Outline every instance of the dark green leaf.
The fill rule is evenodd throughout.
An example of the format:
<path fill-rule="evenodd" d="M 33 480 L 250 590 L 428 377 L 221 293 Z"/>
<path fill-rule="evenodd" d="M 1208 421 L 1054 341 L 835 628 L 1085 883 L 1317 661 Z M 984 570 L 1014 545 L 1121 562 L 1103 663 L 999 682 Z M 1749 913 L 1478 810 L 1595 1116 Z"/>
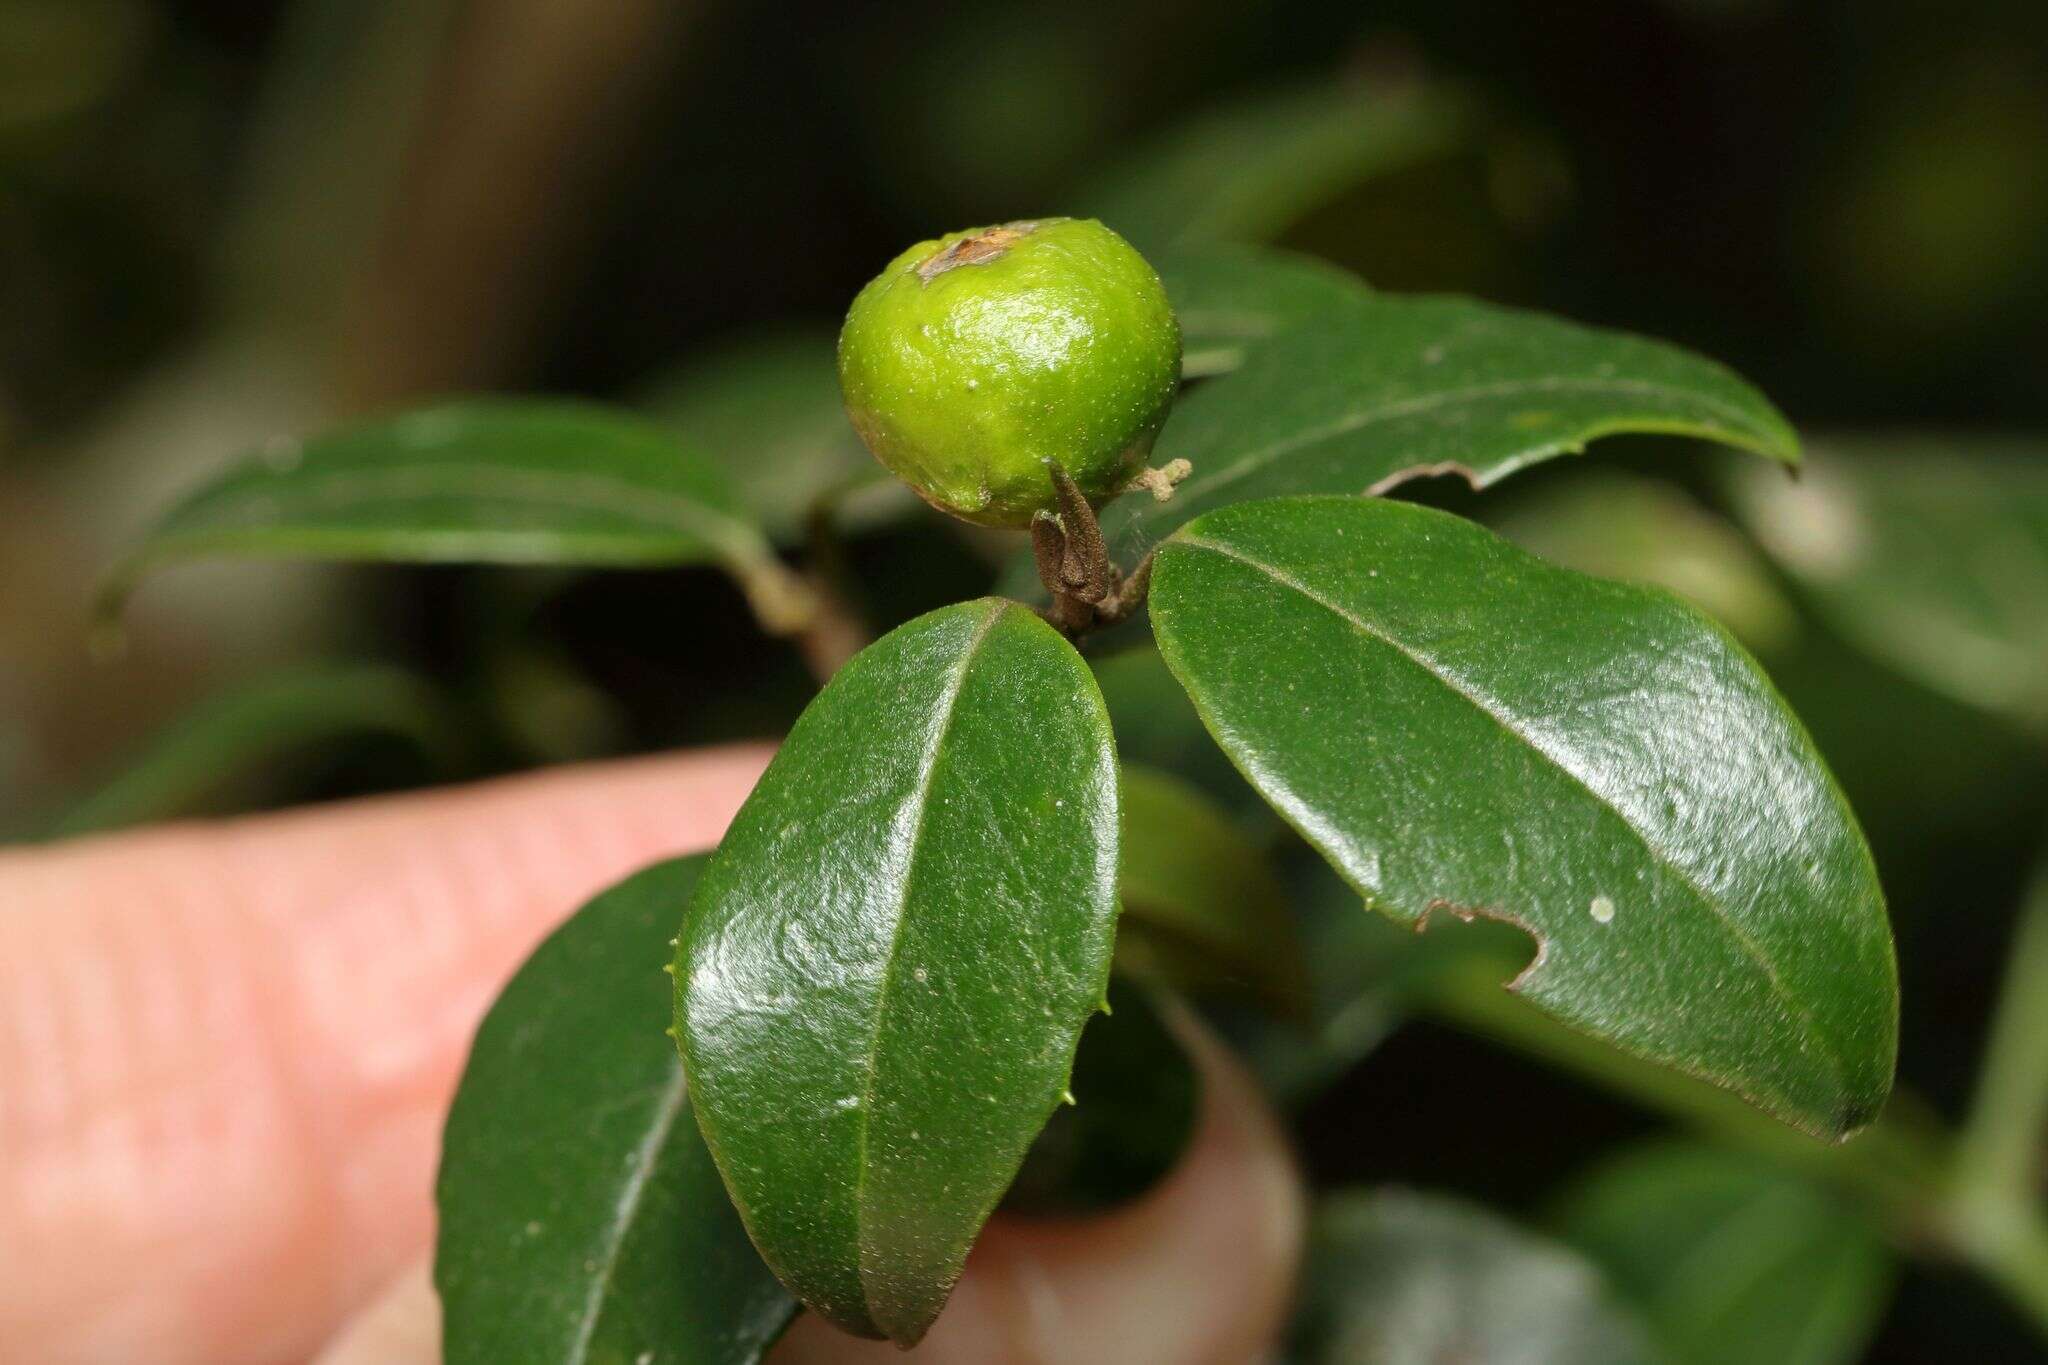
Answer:
<path fill-rule="evenodd" d="M 374 666 L 293 669 L 238 687 L 208 699 L 165 729 L 119 774 L 65 812 L 49 832 L 63 837 L 194 813 L 211 796 L 292 753 L 344 737 L 383 733 L 407 740 L 443 760 L 451 750 L 450 718 L 432 687 L 404 669 Z"/>
<path fill-rule="evenodd" d="M 837 375 L 834 335 L 824 330 L 782 333 L 739 343 L 694 361 L 662 381 L 643 402 L 654 418 L 725 469 L 739 500 L 777 540 L 790 544 L 803 540 L 811 514 L 822 505 L 842 501 L 844 521 L 860 526 L 915 507 L 917 499 L 867 452 L 844 413 Z"/>
<path fill-rule="evenodd" d="M 175 506 L 108 576 L 102 590 L 101 615 L 112 616 L 139 577 L 161 564 L 212 556 L 403 562 L 480 562 L 622 567 L 717 562 L 736 575 L 766 626 L 792 630 L 809 612 L 808 597 L 743 512 L 723 472 L 659 427 L 624 411 L 562 400 L 476 398 L 362 423 L 301 442 L 280 442 L 234 466 Z"/>
<path fill-rule="evenodd" d="M 1247 246 L 1212 244 L 1178 249 L 1156 263 L 1183 332 L 1183 377 L 1191 379 L 1220 374 L 1238 368 L 1251 348 L 1293 326 L 1364 296 L 1369 290 L 1352 274 L 1309 256 Z"/>
<path fill-rule="evenodd" d="M 1238 767 L 1375 908 L 1408 923 L 1440 911 L 1514 922 L 1537 940 L 1538 954 L 1512 987 L 1550 1015 L 1625 1050 L 1705 1078 L 1814 1133 L 1838 1137 L 1871 1119 L 1888 1093 L 1896 1045 L 1897 977 L 1880 891 L 1862 835 L 1808 738 L 1752 663 L 1720 629 L 1670 596 L 1555 569 L 1457 517 L 1385 499 L 1299 498 L 1229 508 L 1192 523 L 1159 551 L 1151 614 L 1163 654 Z"/>
<path fill-rule="evenodd" d="M 1592 439 L 1616 433 L 1680 434 L 1709 438 L 1789 463 L 1797 461 L 1797 437 L 1760 393 L 1721 365 L 1659 342 L 1460 298 L 1370 295 L 1304 322 L 1254 349 L 1240 369 L 1185 396 L 1161 437 L 1158 455 L 1190 460 L 1194 472 L 1165 503 L 1130 497 L 1106 509 L 1104 528 L 1121 554 L 1133 554 L 1202 512 L 1234 502 L 1298 493 L 1378 494 L 1416 476 L 1454 473 L 1482 488 L 1534 462 L 1579 451 Z"/>
<path fill-rule="evenodd" d="M 751 1247 L 693 1121 L 680 1065 L 666 1035 L 667 983 L 659 968 L 704 859 L 692 857 L 653 866 L 590 902 L 542 945 L 507 987 L 481 1026 L 448 1121 L 437 1193 L 440 1219 L 435 1265 L 447 1365 L 748 1365 L 759 1360 L 795 1314 L 795 1306 Z"/>
<path fill-rule="evenodd" d="M 1461 94 L 1439 85 L 1387 80 L 1375 84 L 1322 81 L 1247 99 L 1203 115 L 1130 155 L 1120 157 L 1083 185 L 1073 201 L 1149 253 L 1183 242 L 1270 239 L 1309 211 L 1376 177 L 1453 151 L 1466 137 L 1473 120 Z"/>
<path fill-rule="evenodd" d="M 1733 477 L 1736 510 L 1769 552 L 1808 591 L 1820 612 L 1846 639 L 1927 686 L 2038 730 L 2048 730 L 2048 469 L 2041 464 L 2045 444 L 1924 437 L 1826 442 L 1798 484 Z"/>
<path fill-rule="evenodd" d="M 809 1305 L 848 1330 L 916 1342 L 944 1303 L 975 1236 L 1064 1092 L 1081 1027 L 1103 1000 L 1115 928 L 1117 773 L 1104 705 L 1084 662 L 1050 626 L 1016 603 L 987 599 L 936 611 L 897 629 L 848 663 L 806 711 L 733 824 L 694 898 L 679 958 L 677 1018 L 700 1123 L 758 1246 L 784 1282 Z"/>
<path fill-rule="evenodd" d="M 1093 1019 L 1083 1034 L 1069 1087 L 1075 1102 L 1058 1108 L 1032 1146 L 1002 1205 L 1007 1212 L 1070 1215 L 1100 1211 L 1143 1195 L 1174 1167 L 1192 1135 L 1198 1111 L 1200 1082 L 1190 1059 L 1163 1013 L 1180 1009 L 1171 1000 L 1143 985 L 1114 978 L 1109 991 L 1109 1011 Z"/>
<path fill-rule="evenodd" d="M 1752 1157 L 1689 1144 L 1638 1150 L 1604 1163 L 1567 1195 L 1557 1225 L 1561 1236 L 1601 1266 L 1621 1294 L 1641 1308 L 1673 1360 L 1701 1365 L 1826 1365 L 1858 1359 L 1885 1303 L 1892 1275 L 1889 1257 L 1875 1229 L 1833 1193 Z"/>
<path fill-rule="evenodd" d="M 1219 991 L 1253 997 L 1281 1014 L 1301 1018 L 1308 1006 L 1307 973 L 1296 928 L 1279 881 L 1262 853 L 1226 815 L 1188 784 L 1161 772 L 1126 765 L 1123 769 L 1120 891 L 1124 913 L 1118 946 L 1118 961 L 1140 971 L 1152 970 L 1188 992 Z"/>
<path fill-rule="evenodd" d="M 1442 1362 L 1484 1362 L 1488 1365 L 1630 1365 L 1659 1358 L 1635 1315 L 1616 1299 L 1595 1268 L 1573 1252 L 1461 1201 L 1396 1189 L 1334 1195 L 1319 1210 L 1311 1240 L 1303 1305 L 1295 1330 L 1295 1359 L 1303 1365 L 1438 1365 Z"/>

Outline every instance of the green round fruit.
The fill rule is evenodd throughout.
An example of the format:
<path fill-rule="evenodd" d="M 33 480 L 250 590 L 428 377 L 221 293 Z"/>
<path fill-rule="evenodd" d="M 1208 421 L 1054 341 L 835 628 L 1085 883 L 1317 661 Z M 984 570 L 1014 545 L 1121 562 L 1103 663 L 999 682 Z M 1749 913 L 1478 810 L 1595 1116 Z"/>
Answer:
<path fill-rule="evenodd" d="M 1180 376 L 1180 330 L 1156 272 L 1127 242 L 1097 221 L 1047 217 L 955 233 L 906 250 L 856 296 L 840 336 L 837 365 L 850 419 L 875 457 L 936 507 L 979 525 L 1026 526 L 1036 511 L 1054 506 L 1047 461 L 1057 461 L 1092 501 L 1114 497 L 1141 468 L 1175 396 Z"/>

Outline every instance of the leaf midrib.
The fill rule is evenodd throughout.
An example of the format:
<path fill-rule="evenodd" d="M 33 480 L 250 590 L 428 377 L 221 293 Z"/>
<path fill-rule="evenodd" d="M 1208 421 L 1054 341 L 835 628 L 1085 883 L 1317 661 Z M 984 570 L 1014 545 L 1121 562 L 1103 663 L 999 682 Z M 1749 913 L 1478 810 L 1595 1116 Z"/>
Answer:
<path fill-rule="evenodd" d="M 888 999 L 903 938 L 901 926 L 908 907 L 911 881 L 929 810 L 931 786 L 965 685 L 975 658 L 1009 608 L 1007 604 L 995 604 L 978 625 L 949 676 L 928 732 L 926 752 L 913 787 L 914 811 L 893 880 L 897 891 L 890 941 L 877 984 L 873 1023 L 862 1055 L 867 1073 L 863 1076 L 856 1141 L 853 1201 L 858 1274 L 871 1311 L 866 1190 L 870 1166 L 868 1155 L 879 1070 L 879 1052 Z"/>
<path fill-rule="evenodd" d="M 1456 684 L 1449 673 L 1432 660 L 1373 627 L 1368 622 L 1305 585 L 1284 570 L 1228 546 L 1183 532 L 1172 542 L 1228 558 L 1266 576 L 1410 661 L 1447 691 L 1475 708 L 1615 817 L 1654 862 L 1678 878 L 1760 971 L 1771 991 L 1826 1059 L 1839 1090 L 1846 1087 L 1847 1069 L 1843 1057 L 1816 1024 L 1811 1013 L 1790 992 L 1757 941 L 1703 888 L 1691 872 L 1660 851 L 1645 833 L 1584 778 L 1485 702 L 1482 696 Z"/>
<path fill-rule="evenodd" d="M 687 1089 L 686 1075 L 678 1062 L 671 1064 L 671 1076 L 664 1089 L 648 1131 L 634 1151 L 627 1178 L 614 1205 L 612 1220 L 603 1229 L 605 1239 L 580 1320 L 564 1365 L 586 1365 L 629 1229 L 671 1131 L 684 1106 Z"/>

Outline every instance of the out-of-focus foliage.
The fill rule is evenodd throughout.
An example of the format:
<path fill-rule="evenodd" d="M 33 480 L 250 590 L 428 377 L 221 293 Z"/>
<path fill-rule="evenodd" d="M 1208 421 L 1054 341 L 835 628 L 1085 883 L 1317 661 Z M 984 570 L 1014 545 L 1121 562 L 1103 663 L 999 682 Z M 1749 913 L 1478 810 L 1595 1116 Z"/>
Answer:
<path fill-rule="evenodd" d="M 1646 1365 L 1660 1359 L 1641 1324 L 1586 1259 L 1487 1211 L 1444 1197 L 1389 1188 L 1332 1196 L 1318 1212 L 1310 1244 L 1304 1300 L 1294 1333 L 1294 1358 L 1304 1365 L 1426 1365 L 1430 1362 L 1469 1361 L 1502 1365 L 1534 1365 L 1569 1361 L 1579 1365 Z"/>
<path fill-rule="evenodd" d="M 1872 654 L 1931 687 L 2040 732 L 2048 732 L 2048 442 L 1925 436 L 1830 441 L 1819 447 L 1797 486 L 1757 481 L 1749 470 L 1730 470 L 1735 506 L 1762 544 L 1806 591 L 1834 628 Z"/>
<path fill-rule="evenodd" d="M 1075 194 L 1083 211 L 1102 219 L 1147 252 L 1189 242 L 1271 240 L 1305 214 L 1354 185 L 1447 152 L 1463 143 L 1473 118 L 1466 95 L 1434 84 L 1398 79 L 1311 83 L 1221 108 L 1104 167 Z"/>
<path fill-rule="evenodd" d="M 1501 534 L 1542 557 L 1578 571 L 1670 589 L 1717 618 L 1753 650 L 1768 652 L 1789 643 L 1800 627 L 1796 611 L 1752 544 L 1732 527 L 1672 484 L 1601 470 L 1514 501 L 1486 520 Z"/>
<path fill-rule="evenodd" d="M 1560 1236 L 1598 1264 L 1621 1293 L 1640 1307 L 1672 1360 L 1700 1365 L 1826 1365 L 1857 1359 L 1887 1298 L 1895 1272 L 1876 1226 L 1841 1195 L 1749 1157 L 1701 1146 L 1671 1145 L 1617 1154 L 1568 1191 L 1554 1220 Z"/>
<path fill-rule="evenodd" d="M 220 564 L 168 574 L 133 605 L 127 659 L 90 663 L 84 588 L 145 510 L 231 454 L 448 383 L 652 399 L 655 413 L 734 476 L 739 502 L 805 570 L 829 570 L 876 627 L 979 591 L 1012 545 L 975 542 L 831 486 L 874 476 L 837 414 L 828 341 L 851 291 L 902 245 L 948 227 L 1044 212 L 1099 213 L 1150 244 L 1190 310 L 1190 375 L 1209 385 L 1311 314 L 1336 269 L 1307 265 L 1300 311 L 1198 294 L 1216 239 L 1271 240 L 1387 288 L 1464 292 L 1680 341 L 1751 376 L 1800 423 L 1871 434 L 1821 442 L 1803 482 L 1754 463 L 1732 495 L 1626 437 L 1538 472 L 1499 505 L 1498 525 L 1553 560 L 1686 593 L 1741 634 L 1812 732 L 1875 844 L 1905 970 L 1904 1093 L 1874 1131 L 1838 1150 L 1754 1127 L 1739 1103 L 1554 1027 L 1499 988 L 1529 956 L 1515 930 L 1443 920 L 1418 937 L 1372 918 L 1278 826 L 1208 739 L 1155 652 L 1114 639 L 1092 654 L 1124 757 L 1189 779 L 1241 820 L 1302 908 L 1314 1007 L 1308 1027 L 1247 1023 L 1233 1002 L 1207 1002 L 1308 1122 L 1310 1172 L 1321 1185 L 1403 1178 L 1436 1153 L 1469 1155 L 1422 1178 L 1536 1207 L 1661 1112 L 1732 1152 L 1768 1151 L 1816 1182 L 1800 1196 L 1887 1211 L 1903 1287 L 1870 1338 L 1873 1360 L 2020 1359 L 2039 1347 L 2018 1319 L 1919 1256 L 1970 1260 L 1969 1237 L 2023 1246 L 2032 1203 L 2011 1178 L 1945 1207 L 1946 1120 L 1973 1151 L 2039 1151 L 1982 1114 L 2030 1115 L 2024 1088 L 1973 1080 L 2017 900 L 2048 812 L 2036 500 L 2048 403 L 2048 9 L 2032 1 L 1669 0 L 1661 5 L 1221 4 L 1057 0 L 993 14 L 925 0 L 898 5 L 454 5 L 445 0 L 0 0 L 0 804 L 11 832 L 116 773 L 100 812 L 232 809 L 427 779 L 405 723 L 347 729 L 352 705 L 236 709 L 294 659 L 392 658 L 480 744 L 462 766 L 483 772 L 783 727 L 812 687 L 786 644 L 762 639 L 739 592 L 709 568 L 580 579 L 413 568 L 295 580 Z M 1682 1202 L 1636 1185 L 1622 1213 L 1636 1224 Z M 1401 492 L 1493 516 L 1440 479 Z M 1480 1147 L 1511 1102 L 1520 1148 Z M 1812 1322 L 1780 1298 L 1746 1326 Z M 2026 1072 L 2024 1047 L 1994 1047 L 1994 1070 Z M 481 293 L 449 266 L 488 262 Z M 683 40 L 646 41 L 657 12 Z"/>
<path fill-rule="evenodd" d="M 402 669 L 369 666 L 294 669 L 233 688 L 181 716 L 120 772 L 66 809 L 48 829 L 52 835 L 67 836 L 199 813 L 209 798 L 250 786 L 254 777 L 312 749 L 353 737 L 384 734 L 409 742 L 429 757 L 421 770 L 430 777 L 450 775 L 459 758 L 460 745 L 446 701 L 414 674 Z"/>

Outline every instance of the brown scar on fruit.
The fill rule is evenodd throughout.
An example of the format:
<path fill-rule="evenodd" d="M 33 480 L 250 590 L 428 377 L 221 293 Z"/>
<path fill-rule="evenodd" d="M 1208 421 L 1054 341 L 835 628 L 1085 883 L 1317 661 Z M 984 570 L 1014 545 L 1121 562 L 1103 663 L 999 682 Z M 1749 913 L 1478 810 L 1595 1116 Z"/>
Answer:
<path fill-rule="evenodd" d="M 1020 221 L 999 226 L 982 233 L 961 239 L 928 257 L 916 267 L 921 283 L 927 284 L 938 275 L 961 266 L 984 263 L 1002 256 L 1012 244 L 1035 231 L 1039 224 L 1034 221 Z"/>
<path fill-rule="evenodd" d="M 1519 930 L 1531 939 L 1535 948 L 1534 955 L 1513 978 L 1504 983 L 1504 989 L 1517 994 L 1546 962 L 1549 944 L 1547 936 L 1517 914 L 1493 908 L 1462 906 L 1441 899 L 1430 902 L 1414 922 L 1414 931 L 1419 934 L 1427 930 L 1433 914 L 1444 912 L 1467 924 L 1480 920 L 1505 924 Z"/>

